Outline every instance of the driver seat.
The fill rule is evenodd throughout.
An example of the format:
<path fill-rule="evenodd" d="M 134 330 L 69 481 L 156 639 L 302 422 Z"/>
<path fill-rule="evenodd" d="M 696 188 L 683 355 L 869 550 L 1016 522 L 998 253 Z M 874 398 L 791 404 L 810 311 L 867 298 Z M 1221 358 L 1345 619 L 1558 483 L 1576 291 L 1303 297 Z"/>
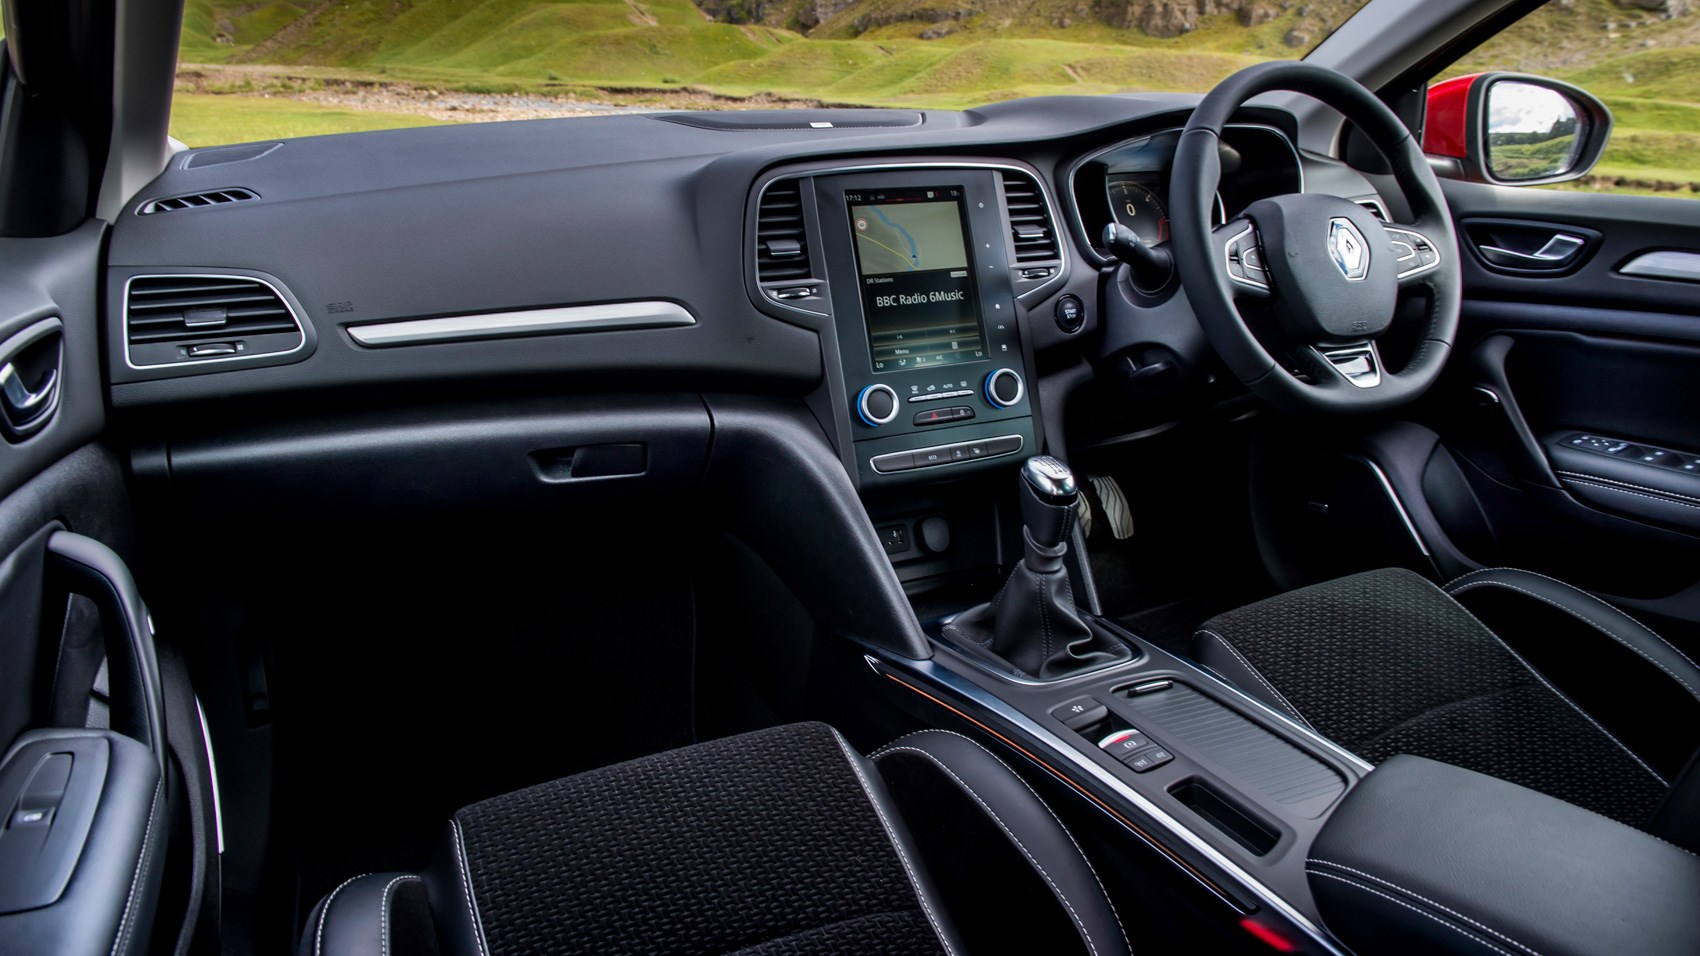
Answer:
<path fill-rule="evenodd" d="M 1677 647 L 1606 602 L 1541 574 L 1509 569 L 1476 570 L 1441 588 L 1408 570 L 1388 569 L 1359 574 L 1290 592 L 1219 616 L 1203 624 L 1194 635 L 1195 659 L 1251 696 L 1375 764 L 1401 752 L 1439 760 L 1535 789 L 1700 851 L 1700 770 L 1694 769 L 1700 740 L 1700 667 Z"/>

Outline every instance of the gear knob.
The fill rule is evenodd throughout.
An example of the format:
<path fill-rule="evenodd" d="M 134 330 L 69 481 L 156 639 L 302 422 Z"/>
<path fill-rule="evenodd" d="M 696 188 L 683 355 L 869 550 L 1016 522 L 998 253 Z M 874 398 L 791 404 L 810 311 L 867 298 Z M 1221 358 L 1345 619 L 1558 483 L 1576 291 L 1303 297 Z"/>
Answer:
<path fill-rule="evenodd" d="M 1072 472 L 1065 463 L 1052 456 L 1037 456 L 1028 459 L 1022 469 L 1021 515 L 1029 540 L 1037 547 L 1051 552 L 1065 543 L 1074 515 L 1078 493 Z"/>

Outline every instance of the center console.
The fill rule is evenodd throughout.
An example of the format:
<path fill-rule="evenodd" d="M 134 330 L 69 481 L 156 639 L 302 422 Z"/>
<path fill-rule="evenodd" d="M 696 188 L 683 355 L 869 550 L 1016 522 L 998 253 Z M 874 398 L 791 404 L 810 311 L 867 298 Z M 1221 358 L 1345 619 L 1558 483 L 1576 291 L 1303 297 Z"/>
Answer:
<path fill-rule="evenodd" d="M 755 273 L 764 309 L 819 320 L 843 461 L 858 488 L 890 488 L 1012 465 L 1040 451 L 1032 343 L 1024 333 L 1022 299 L 1056 286 L 1065 265 L 1049 196 L 1037 175 L 1017 166 L 917 162 L 860 168 L 791 171 L 758 185 Z"/>

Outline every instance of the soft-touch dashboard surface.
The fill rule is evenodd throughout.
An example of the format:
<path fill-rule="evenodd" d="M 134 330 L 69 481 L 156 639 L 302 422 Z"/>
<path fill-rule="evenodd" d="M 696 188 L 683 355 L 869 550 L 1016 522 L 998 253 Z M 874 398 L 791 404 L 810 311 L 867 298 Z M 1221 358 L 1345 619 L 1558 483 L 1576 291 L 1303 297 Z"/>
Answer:
<path fill-rule="evenodd" d="M 857 482 L 876 485 L 950 473 L 898 461 L 924 447 L 943 449 L 948 467 L 996 456 L 1043 446 L 1039 355 L 1093 339 L 1101 255 L 1087 237 L 1108 200 L 1082 201 L 1082 177 L 1122 171 L 1129 145 L 1180 125 L 1194 97 L 1151 95 L 1024 100 L 965 112 L 842 111 L 605 117 L 401 130 L 186 152 L 132 202 L 111 232 L 105 305 L 112 406 L 140 418 L 148 406 L 205 400 L 341 402 L 350 395 L 502 389 L 593 391 L 652 388 L 808 396 Z M 1305 182 L 1360 195 L 1374 190 L 1345 166 L 1292 150 L 1285 114 L 1251 111 L 1241 166 L 1223 196 Z M 897 230 L 879 219 L 920 214 L 948 247 L 957 221 L 962 245 L 939 270 Z M 239 189 L 243 200 L 138 214 L 156 199 Z M 955 212 L 922 214 L 928 189 Z"/>

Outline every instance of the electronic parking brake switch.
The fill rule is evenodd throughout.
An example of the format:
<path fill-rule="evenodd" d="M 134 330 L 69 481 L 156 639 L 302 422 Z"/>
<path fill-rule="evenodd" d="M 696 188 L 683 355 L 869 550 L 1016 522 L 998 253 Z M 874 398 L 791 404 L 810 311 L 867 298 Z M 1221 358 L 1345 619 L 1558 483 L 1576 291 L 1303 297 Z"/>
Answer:
<path fill-rule="evenodd" d="M 1143 773 L 1172 761 L 1174 756 L 1135 728 L 1125 728 L 1112 731 L 1096 741 L 1098 747 L 1137 773 Z M 1110 715 L 1107 706 L 1091 697 L 1079 697 L 1052 709 L 1051 714 L 1071 730 L 1083 734 L 1108 721 Z"/>

